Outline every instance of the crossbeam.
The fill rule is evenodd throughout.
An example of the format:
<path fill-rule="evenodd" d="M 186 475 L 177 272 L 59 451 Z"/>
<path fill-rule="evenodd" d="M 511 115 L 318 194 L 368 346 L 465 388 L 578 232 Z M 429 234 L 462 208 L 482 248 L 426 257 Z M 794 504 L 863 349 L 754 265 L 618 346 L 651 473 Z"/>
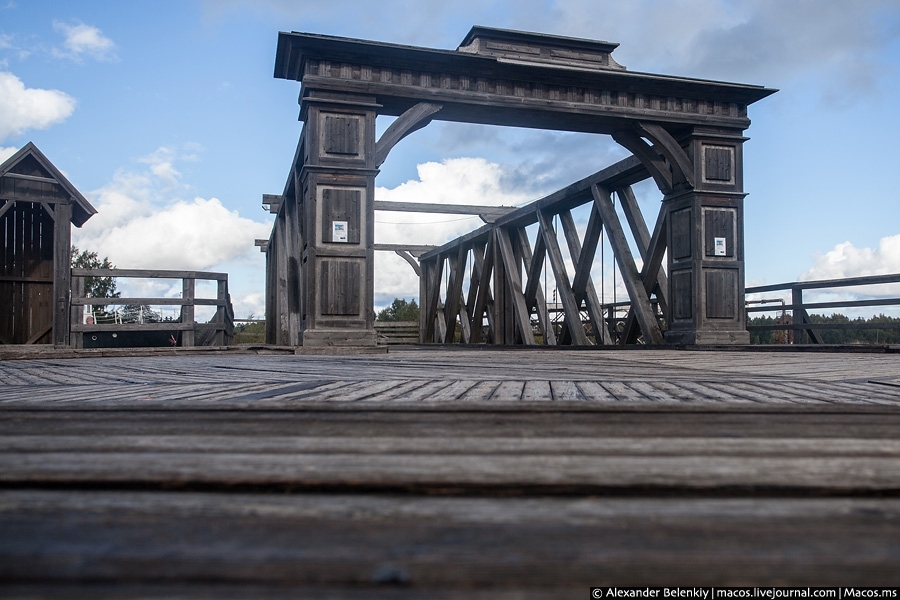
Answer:
<path fill-rule="evenodd" d="M 386 211 L 427 213 L 450 214 L 477 215 L 486 223 L 492 223 L 515 210 L 514 207 L 479 205 L 447 204 L 409 202 L 374 201 L 374 210 Z"/>

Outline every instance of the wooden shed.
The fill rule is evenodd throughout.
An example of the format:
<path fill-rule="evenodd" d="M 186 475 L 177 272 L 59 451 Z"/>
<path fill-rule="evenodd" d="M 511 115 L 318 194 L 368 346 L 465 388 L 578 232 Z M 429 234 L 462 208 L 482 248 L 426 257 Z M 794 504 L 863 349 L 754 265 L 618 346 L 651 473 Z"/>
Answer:
<path fill-rule="evenodd" d="M 0 344 L 42 344 L 69 345 L 69 316 L 71 224 L 81 227 L 96 211 L 85 198 L 33 143 L 29 143 L 0 165 L 0 236 L 4 242 L 0 259 Z"/>

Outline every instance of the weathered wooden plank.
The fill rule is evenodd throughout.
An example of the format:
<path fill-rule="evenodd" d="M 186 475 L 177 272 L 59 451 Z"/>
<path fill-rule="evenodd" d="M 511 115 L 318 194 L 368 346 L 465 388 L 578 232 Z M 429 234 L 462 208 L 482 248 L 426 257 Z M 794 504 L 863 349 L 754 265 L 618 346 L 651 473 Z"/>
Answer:
<path fill-rule="evenodd" d="M 688 490 L 749 487 L 842 492 L 895 490 L 900 482 L 900 461 L 894 456 L 741 456 L 705 455 L 601 456 L 537 454 L 512 455 L 474 453 L 466 454 L 361 454 L 335 453 L 325 454 L 295 453 L 288 454 L 221 452 L 206 454 L 178 451 L 161 453 L 102 452 L 102 462 L 94 452 L 35 453 L 7 452 L 0 454 L 0 481 L 9 485 L 100 483 L 111 485 L 165 486 L 252 485 L 320 487 L 325 486 L 429 489 L 449 485 L 479 489 L 510 487 L 555 488 L 560 486 L 586 493 L 602 488 L 652 487 Z"/>
<path fill-rule="evenodd" d="M 545 401 L 553 399 L 552 392 L 549 381 L 526 381 L 522 393 L 521 399 L 526 402 Z"/>
<path fill-rule="evenodd" d="M 94 269 L 72 268 L 71 271 L 73 276 L 118 277 L 157 279 L 184 279 L 217 280 L 224 280 L 228 277 L 227 273 L 192 271 L 168 270 L 111 269 Z"/>
<path fill-rule="evenodd" d="M 552 380 L 550 383 L 554 401 L 565 402 L 580 401 L 585 399 L 583 394 L 574 381 L 556 380 Z"/>
<path fill-rule="evenodd" d="M 518 402 L 522 397 L 524 385 L 524 382 L 520 381 L 502 381 L 495 389 L 490 397 L 490 401 L 507 401 Z"/>
<path fill-rule="evenodd" d="M 0 540 L 0 571 L 6 591 L 49 589 L 71 597 L 113 597 L 155 595 L 175 587 L 176 596 L 256 597 L 261 587 L 264 597 L 367 595 L 376 598 L 481 597 L 477 589 L 489 587 L 491 597 L 562 597 L 577 597 L 599 581 L 635 586 L 708 585 L 751 580 L 758 585 L 892 586 L 896 577 L 895 543 L 900 519 L 900 503 L 896 499 L 836 498 L 793 499 L 687 498 L 411 498 L 395 496 L 310 494 L 298 495 L 129 492 L 16 491 L 0 491 L 0 521 L 6 534 Z M 55 525 L 59 515 L 66 515 L 66 527 Z"/>
<path fill-rule="evenodd" d="M 532 435 L 526 437 L 470 436 L 466 432 L 442 436 L 378 436 L 320 435 L 268 436 L 260 433 L 239 435 L 204 435 L 197 432 L 183 435 L 111 435 L 102 437 L 90 435 L 5 435 L 0 438 L 0 453 L 60 453 L 64 452 L 152 454 L 163 452 L 208 452 L 254 454 L 329 454 L 398 455 L 403 454 L 486 455 L 645 456 L 729 456 L 797 458 L 818 457 L 900 457 L 900 440 L 847 438 L 747 437 L 743 438 L 626 436 L 592 437 L 559 437 Z M 494 392 L 492 400 L 524 400 L 522 382 L 503 382 Z M 566 389 L 556 385 L 554 391 Z"/>
<path fill-rule="evenodd" d="M 298 436 L 359 438 L 385 436 L 392 437 L 521 437 L 525 431 L 532 437 L 565 439 L 590 438 L 755 438 L 774 440 L 778 438 L 832 440 L 894 440 L 900 423 L 900 413 L 895 410 L 838 407 L 829 411 L 815 411 L 804 405 L 778 406 L 754 404 L 730 408 L 721 404 L 695 411 L 683 403 L 665 410 L 619 404 L 594 412 L 582 403 L 576 411 L 554 410 L 472 410 L 471 404 L 456 411 L 388 411 L 372 405 L 358 406 L 352 411 L 337 411 L 296 404 L 272 410 L 261 408 L 221 407 L 217 410 L 205 410 L 201 407 L 166 407 L 140 405 L 123 409 L 93 410 L 62 406 L 43 411 L 35 402 L 29 410 L 4 408 L 0 413 L 0 434 L 9 437 L 23 435 L 75 435 L 101 438 L 109 436 L 146 436 L 149 430 L 157 435 L 230 436 Z M 489 397 L 501 382 L 478 382 L 462 399 L 480 396 Z"/>

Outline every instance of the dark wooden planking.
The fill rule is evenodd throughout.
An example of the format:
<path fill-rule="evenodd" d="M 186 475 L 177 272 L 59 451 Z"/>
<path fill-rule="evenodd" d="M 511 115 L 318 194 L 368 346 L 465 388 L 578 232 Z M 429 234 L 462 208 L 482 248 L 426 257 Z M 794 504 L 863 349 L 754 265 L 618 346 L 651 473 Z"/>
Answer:
<path fill-rule="evenodd" d="M 279 436 L 254 434 L 224 435 L 211 431 L 197 431 L 175 435 L 142 434 L 93 436 L 56 434 L 4 435 L 0 440 L 0 452 L 56 455 L 60 453 L 100 453 L 140 455 L 204 453 L 264 455 L 313 455 L 326 454 L 363 455 L 369 458 L 386 456 L 421 455 L 548 456 L 593 457 L 693 457 L 714 454 L 718 457 L 799 458 L 900 458 L 900 441 L 886 438 L 864 439 L 854 436 L 841 437 L 792 437 L 776 436 L 729 438 L 664 435 L 650 429 L 641 436 L 556 436 L 544 433 L 527 437 L 472 435 L 461 431 L 459 435 L 403 436 L 353 434 L 349 427 L 342 435 L 300 434 Z M 504 382 L 516 385 L 515 400 L 522 397 L 524 382 Z M 421 397 L 430 397 L 439 387 L 433 384 Z M 672 426 L 684 430 L 683 421 L 673 417 Z M 132 476 L 137 479 L 143 476 L 138 473 Z"/>
<path fill-rule="evenodd" d="M 805 406 L 716 405 L 694 410 L 684 406 L 656 407 L 593 407 L 585 405 L 579 410 L 538 410 L 527 408 L 513 411 L 481 410 L 460 404 L 456 410 L 431 411 L 427 410 L 399 411 L 358 406 L 351 410 L 330 410 L 312 407 L 239 409 L 206 410 L 187 406 L 95 410 L 61 406 L 42 411 L 34 400 L 30 409 L 5 407 L 0 413 L 0 434 L 9 439 L 19 436 L 47 436 L 50 430 L 57 436 L 81 436 L 85 439 L 121 436 L 187 436 L 266 437 L 397 438 L 421 437 L 434 439 L 464 437 L 538 439 L 592 438 L 596 439 L 655 438 L 660 440 L 684 438 L 739 440 L 746 439 L 831 440 L 895 440 L 900 417 L 896 407 L 838 406 L 821 412 Z"/>
<path fill-rule="evenodd" d="M 900 507 L 895 499 L 580 499 L 416 498 L 321 494 L 297 496 L 79 492 L 3 491 L 0 517 L 8 533 L 0 541 L 0 574 L 6 583 L 30 584 L 138 581 L 201 586 L 213 581 L 274 586 L 355 585 L 360 592 L 393 581 L 413 597 L 432 586 L 468 596 L 476 589 L 537 591 L 587 589 L 591 585 L 734 585 L 751 581 L 764 585 L 874 585 L 890 585 L 895 578 L 893 545 Z M 65 527 L 57 525 L 56 515 L 68 514 Z"/>

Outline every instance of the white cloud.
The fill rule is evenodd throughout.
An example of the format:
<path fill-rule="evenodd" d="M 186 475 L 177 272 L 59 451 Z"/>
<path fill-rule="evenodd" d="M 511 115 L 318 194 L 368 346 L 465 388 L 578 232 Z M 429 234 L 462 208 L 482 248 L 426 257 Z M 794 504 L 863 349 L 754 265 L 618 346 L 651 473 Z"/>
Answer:
<path fill-rule="evenodd" d="M 191 201 L 176 201 L 148 215 L 128 215 L 114 227 L 98 230 L 85 225 L 83 234 L 79 235 L 79 243 L 106 256 L 120 268 L 139 268 L 205 270 L 250 252 L 258 251 L 253 245 L 254 239 L 268 236 L 269 226 L 240 216 L 236 211 L 227 210 L 217 198 L 204 199 L 199 197 Z M 108 206 L 102 203 L 97 207 L 101 211 Z"/>
<path fill-rule="evenodd" d="M 119 268 L 191 270 L 223 272 L 229 274 L 229 288 L 233 305 L 240 317 L 252 312 L 258 315 L 264 314 L 265 261 L 253 240 L 270 236 L 271 225 L 243 217 L 216 198 L 197 197 L 190 186 L 181 182 L 177 165 L 200 160 L 201 145 L 189 142 L 179 147 L 162 147 L 136 161 L 141 169 L 122 169 L 102 188 L 86 194 L 98 212 L 82 228 L 73 230 L 73 244 L 81 249 L 97 252 L 100 257 L 107 257 Z M 178 297 L 181 292 L 181 281 L 118 278 L 117 284 L 124 297 Z M 197 297 L 215 298 L 216 288 L 198 281 Z M 211 316 L 211 309 L 197 306 L 196 319 L 203 321 Z"/>
<path fill-rule="evenodd" d="M 526 190 L 511 187 L 505 168 L 482 158 L 457 158 L 421 164 L 417 168 L 419 179 L 408 181 L 392 189 L 378 187 L 375 191 L 376 199 L 382 201 L 503 206 L 521 205 L 537 198 Z M 375 219 L 375 243 L 439 245 L 484 225 L 478 216 L 377 211 Z M 393 253 L 377 252 L 375 260 L 375 288 L 379 295 L 390 295 L 398 297 L 418 297 L 418 278 L 409 264 Z"/>
<path fill-rule="evenodd" d="M 0 163 L 2 163 L 15 153 L 18 149 L 14 147 L 0 147 Z"/>
<path fill-rule="evenodd" d="M 55 49 L 54 54 L 59 57 L 68 58 L 79 61 L 84 57 L 88 57 L 103 61 L 112 61 L 117 60 L 114 42 L 103 34 L 99 28 L 78 22 L 70 23 L 54 21 L 53 28 L 64 35 L 64 50 Z"/>
<path fill-rule="evenodd" d="M 163 147 L 137 162 L 149 165 L 149 170 L 141 172 L 120 170 L 109 184 L 88 195 L 98 212 L 83 227 L 73 233 L 75 245 L 107 257 L 119 268 L 211 270 L 232 261 L 256 257 L 255 239 L 269 237 L 270 225 L 242 217 L 238 213 L 225 207 L 219 199 L 196 197 L 191 200 L 182 199 L 175 194 L 188 188 L 179 182 L 179 173 L 173 164 L 180 159 L 178 149 Z M 192 154 L 188 160 L 197 160 Z M 190 150 L 198 150 L 193 144 Z"/>
<path fill-rule="evenodd" d="M 839 2 L 762 0 L 740 3 L 717 0 L 637 0 L 630 2 L 606 2 L 600 11 L 593 0 L 558 0 L 553 4 L 561 17 L 555 27 L 558 33 L 594 38 L 603 37 L 622 44 L 614 56 L 632 70 L 661 72 L 780 86 L 797 77 L 816 76 L 813 83 L 827 101 L 838 89 L 851 87 L 856 95 L 873 90 L 885 67 L 876 57 L 900 32 L 900 7 L 892 0 L 874 0 L 849 4 Z"/>
<path fill-rule="evenodd" d="M 814 256 L 814 266 L 800 277 L 800 281 L 841 279 L 846 278 L 900 273 L 900 234 L 882 238 L 876 248 L 857 248 L 850 241 L 836 245 L 830 252 Z M 895 297 L 900 296 L 900 284 L 881 284 L 877 285 L 859 286 L 818 291 L 812 289 L 804 296 L 804 300 L 818 302 L 853 300 L 864 298 Z M 874 309 L 848 309 L 839 311 L 849 315 L 873 314 Z M 896 312 L 896 309 L 887 308 L 878 312 Z"/>
<path fill-rule="evenodd" d="M 823 255 L 815 255 L 813 267 L 801 276 L 800 280 L 832 279 L 885 274 L 900 273 L 900 234 L 892 236 L 885 237 L 880 240 L 877 248 L 857 248 L 849 241 L 838 244 L 831 250 Z"/>
<path fill-rule="evenodd" d="M 21 134 L 29 129 L 44 129 L 52 125 L 63 121 L 74 112 L 76 102 L 74 98 L 60 91 L 31 88 L 26 88 L 24 83 L 16 76 L 9 72 L 0 72 L 0 140 Z"/>
<path fill-rule="evenodd" d="M 150 165 L 151 172 L 157 177 L 171 185 L 175 185 L 182 174 L 174 167 L 173 162 L 176 158 L 176 153 L 174 149 L 165 147 L 161 147 L 150 155 L 141 159 L 139 161 Z M 191 159 L 195 159 L 194 154 Z"/>

